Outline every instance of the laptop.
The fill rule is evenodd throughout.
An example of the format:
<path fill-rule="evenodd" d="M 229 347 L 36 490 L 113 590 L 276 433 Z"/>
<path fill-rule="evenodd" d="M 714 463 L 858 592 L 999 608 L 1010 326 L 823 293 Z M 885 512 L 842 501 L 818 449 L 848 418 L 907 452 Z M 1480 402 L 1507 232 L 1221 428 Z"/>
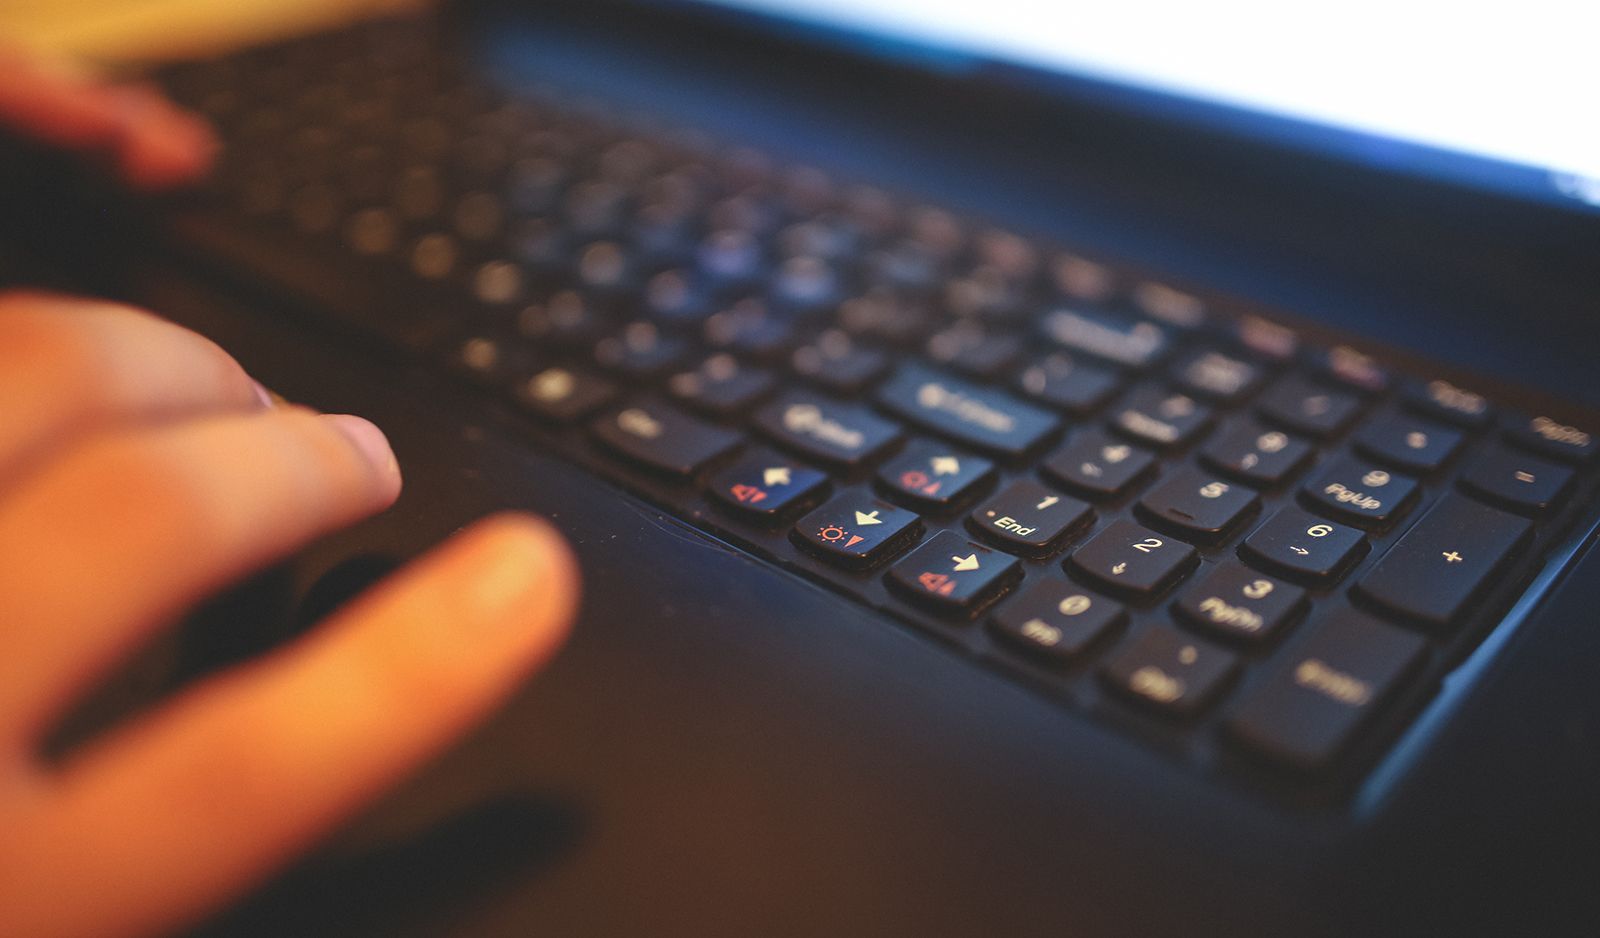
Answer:
<path fill-rule="evenodd" d="M 1600 905 L 1600 730 L 1596 451 L 1600 449 L 1600 151 L 1583 115 L 1594 60 L 1543 3 L 1511 20 L 1418 2 L 1316 17 L 1240 3 L 1098 7 L 896 0 L 593 1 L 464 3 L 163 69 L 156 79 L 217 123 L 228 149 L 205 190 L 158 205 L 108 201 L 78 184 L 40 187 L 0 270 L 138 300 L 214 337 L 286 398 L 371 417 L 389 432 L 409 480 L 395 509 L 224 595 L 174 638 L 153 685 L 166 687 L 285 640 L 413 554 L 486 511 L 517 507 L 550 515 L 575 544 L 587 576 L 583 616 L 561 659 L 478 732 L 199 935 L 1594 935 Z"/>

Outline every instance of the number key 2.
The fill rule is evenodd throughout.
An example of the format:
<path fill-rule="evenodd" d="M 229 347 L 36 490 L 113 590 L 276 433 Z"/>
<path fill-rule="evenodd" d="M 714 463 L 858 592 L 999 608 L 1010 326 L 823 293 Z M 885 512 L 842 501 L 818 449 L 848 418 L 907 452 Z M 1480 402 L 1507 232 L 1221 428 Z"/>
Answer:
<path fill-rule="evenodd" d="M 1093 537 L 1074 553 L 1068 561 L 1069 568 L 1116 592 L 1137 596 L 1152 596 L 1162 591 L 1191 567 L 1197 559 L 1193 547 L 1128 521 L 1116 521 Z"/>

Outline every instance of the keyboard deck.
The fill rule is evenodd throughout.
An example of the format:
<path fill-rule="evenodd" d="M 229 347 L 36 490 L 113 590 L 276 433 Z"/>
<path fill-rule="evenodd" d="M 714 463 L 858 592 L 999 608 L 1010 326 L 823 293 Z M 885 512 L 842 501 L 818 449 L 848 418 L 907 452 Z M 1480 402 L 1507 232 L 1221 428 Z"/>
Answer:
<path fill-rule="evenodd" d="M 231 268 L 309 296 L 325 321 L 452 372 L 525 417 L 533 437 L 715 536 L 875 608 L 1073 708 L 1134 734 L 1199 770 L 1290 790 L 1347 791 L 1369 770 L 1572 536 L 1594 496 L 1595 430 L 1539 411 L 1515 410 L 1441 371 L 1395 367 L 1404 357 L 1187 290 L 931 206 L 590 106 L 485 84 L 424 24 L 391 21 L 169 70 L 161 77 L 173 95 L 215 120 L 228 145 L 213 188 L 179 226 L 199 250 Z"/>

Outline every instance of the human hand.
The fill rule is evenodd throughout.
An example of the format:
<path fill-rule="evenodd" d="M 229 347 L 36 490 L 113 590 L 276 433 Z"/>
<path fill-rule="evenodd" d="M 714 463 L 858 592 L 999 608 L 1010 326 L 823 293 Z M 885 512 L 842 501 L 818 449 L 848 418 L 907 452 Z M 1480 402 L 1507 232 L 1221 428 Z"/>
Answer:
<path fill-rule="evenodd" d="M 0 42 L 0 122 L 14 131 L 49 144 L 110 160 L 124 181 L 139 189 L 164 189 L 190 182 L 207 171 L 217 149 L 216 138 L 203 122 L 166 101 L 156 89 L 142 85 L 119 85 L 100 82 L 73 64 Z"/>
<path fill-rule="evenodd" d="M 261 390 L 226 353 L 199 336 L 130 307 L 42 294 L 0 295 L 0 931 L 9 936 L 129 936 L 161 933 L 195 921 L 289 859 L 321 833 L 484 716 L 557 648 L 575 611 L 578 575 L 569 550 L 551 527 L 528 517 L 505 515 L 477 523 L 282 649 L 203 681 L 71 754 L 59 765 L 45 765 L 34 752 L 42 736 L 93 680 L 200 598 L 316 537 L 387 507 L 400 492 L 400 474 L 382 432 L 362 419 L 267 405 Z"/>

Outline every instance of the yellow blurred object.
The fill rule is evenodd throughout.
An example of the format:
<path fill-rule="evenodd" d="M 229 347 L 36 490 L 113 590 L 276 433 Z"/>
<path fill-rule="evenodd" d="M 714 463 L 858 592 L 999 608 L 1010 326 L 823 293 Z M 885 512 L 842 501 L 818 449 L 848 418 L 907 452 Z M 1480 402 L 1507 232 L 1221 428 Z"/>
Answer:
<path fill-rule="evenodd" d="M 167 0 L 0 0 L 0 37 L 86 60 L 113 63 L 152 62 L 187 56 L 212 54 L 266 39 L 290 35 L 390 11 L 421 8 L 431 4 L 424 0 Z"/>

